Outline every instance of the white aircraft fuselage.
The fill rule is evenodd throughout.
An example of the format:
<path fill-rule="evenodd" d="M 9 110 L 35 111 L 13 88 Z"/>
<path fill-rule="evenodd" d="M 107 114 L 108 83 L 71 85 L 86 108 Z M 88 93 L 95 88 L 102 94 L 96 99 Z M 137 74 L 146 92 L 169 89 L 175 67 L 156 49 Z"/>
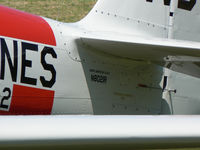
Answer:
<path fill-rule="evenodd" d="M 200 114 L 200 99 L 199 95 L 200 75 L 200 33 L 199 29 L 200 19 L 200 1 L 194 0 L 117 0 L 99 0 L 89 14 L 79 22 L 73 23 L 64 23 L 26 13 L 0 5 L 0 115 L 13 115 L 11 116 L 0 116 L 0 148 L 7 149 L 34 148 L 53 149 L 57 148 L 74 149 L 122 149 L 183 148 L 193 148 L 200 147 L 200 133 L 198 129 L 200 125 L 200 117 L 189 114 Z M 38 116 L 22 116 L 24 115 L 40 115 Z M 136 116 L 138 115 L 151 115 L 149 116 Z M 180 114 L 184 116 L 175 116 Z"/>
<path fill-rule="evenodd" d="M 175 72 L 148 59 L 151 54 L 148 52 L 145 55 L 143 51 L 139 54 L 148 56 L 145 61 L 139 57 L 132 59 L 128 52 L 125 57 L 120 57 L 121 51 L 116 56 L 111 53 L 107 53 L 87 44 L 84 39 L 89 33 L 96 37 L 96 33 L 85 29 L 83 22 L 68 24 L 37 16 L 22 12 L 2 6 L 0 6 L 0 15 L 2 22 L 0 25 L 0 58 L 1 62 L 0 75 L 0 115 L 39 115 L 43 114 L 48 115 L 53 114 L 85 114 L 108 115 L 116 115 L 129 114 L 133 115 L 172 114 L 200 114 L 200 103 L 198 86 L 200 82 L 199 78 L 182 73 Z M 151 32 L 156 36 L 165 34 L 164 27 L 162 32 L 161 26 L 157 32 L 148 30 L 147 35 Z M 106 34 L 110 36 L 108 30 L 102 31 L 101 34 Z M 114 30 L 115 27 L 113 23 L 109 28 Z M 128 33 L 128 29 L 124 28 L 122 32 Z M 106 43 L 99 45 L 106 48 Z M 100 10 L 99 15 L 106 13 Z M 146 1 L 145 5 L 153 5 Z M 144 23 L 137 27 L 143 28 Z M 169 6 L 166 2 L 163 7 Z M 100 27 L 106 25 L 105 21 Z M 137 30 L 136 35 L 141 36 Z M 178 7 L 184 7 L 180 3 Z M 115 48 L 109 48 L 114 52 Z M 148 27 L 152 24 L 146 23 Z M 140 51 L 140 46 L 136 50 Z M 112 38 L 116 36 L 113 33 Z M 114 45 L 108 43 L 111 47 Z M 126 46 L 123 47 L 125 52 Z M 134 37 L 129 37 L 128 40 Z M 121 38 L 124 39 L 122 34 Z"/>

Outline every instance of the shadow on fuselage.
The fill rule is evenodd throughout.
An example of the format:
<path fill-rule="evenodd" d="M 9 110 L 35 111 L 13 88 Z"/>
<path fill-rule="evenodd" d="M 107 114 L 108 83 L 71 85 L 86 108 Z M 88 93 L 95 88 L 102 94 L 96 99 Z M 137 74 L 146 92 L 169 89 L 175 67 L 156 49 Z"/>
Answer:
<path fill-rule="evenodd" d="M 170 106 L 168 104 L 162 97 L 163 92 L 162 89 L 163 72 L 163 68 L 156 65 L 132 60 L 113 56 L 99 51 L 90 47 L 83 46 L 78 47 L 79 54 L 86 79 L 91 99 L 93 109 L 93 113 L 99 115 L 146 115 L 167 114 L 171 114 Z M 78 44 L 81 45 L 81 43 Z"/>

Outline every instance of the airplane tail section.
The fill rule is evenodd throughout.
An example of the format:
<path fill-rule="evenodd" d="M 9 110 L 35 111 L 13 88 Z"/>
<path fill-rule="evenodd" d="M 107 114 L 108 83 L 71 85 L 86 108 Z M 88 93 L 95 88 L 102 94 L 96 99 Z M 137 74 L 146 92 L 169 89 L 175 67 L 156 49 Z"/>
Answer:
<path fill-rule="evenodd" d="M 200 28 L 198 27 L 200 24 L 200 1 L 194 0 L 122 0 L 99 0 L 91 11 L 84 19 L 80 21 L 81 27 L 85 28 L 88 31 L 81 37 L 84 43 L 96 49 L 115 55 L 135 60 L 152 61 L 159 61 L 159 64 L 175 71 L 188 74 L 196 77 L 200 77 L 200 71 L 199 66 L 200 59 L 199 46 L 200 38 Z M 186 42 L 182 40 L 194 41 L 192 42 Z M 180 66 L 180 62 L 185 65 Z M 186 67 L 192 65 L 194 67 Z"/>
<path fill-rule="evenodd" d="M 124 1 L 118 0 L 98 0 L 95 6 L 92 10 L 81 22 L 86 25 L 89 29 L 93 30 L 104 31 L 111 31 L 125 34 L 129 34 L 151 36 L 165 38 L 168 36 L 169 15 L 170 9 L 168 0 L 122 0 Z"/>
<path fill-rule="evenodd" d="M 200 6 L 200 1 L 194 0 L 133 0 L 98 0 L 95 6 L 89 14 L 81 21 L 86 28 L 92 31 L 100 31 L 120 33 L 124 34 L 128 34 L 137 36 L 150 37 L 165 38 L 185 40 L 196 41 L 200 41 L 200 28 L 198 27 L 200 23 Z"/>

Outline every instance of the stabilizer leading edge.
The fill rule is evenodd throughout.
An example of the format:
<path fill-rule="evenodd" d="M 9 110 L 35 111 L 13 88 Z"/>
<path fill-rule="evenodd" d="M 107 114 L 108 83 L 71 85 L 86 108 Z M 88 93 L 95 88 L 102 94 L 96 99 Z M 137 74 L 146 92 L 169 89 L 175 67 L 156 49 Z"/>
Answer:
<path fill-rule="evenodd" d="M 82 36 L 82 41 L 86 44 L 98 50 L 100 50 L 110 54 L 131 59 L 140 60 L 159 61 L 166 62 L 164 61 L 169 61 L 170 56 L 181 56 L 200 57 L 200 43 L 196 42 L 189 42 L 178 40 L 152 38 L 134 37 L 118 35 L 112 36 L 106 36 L 100 35 L 94 34 L 96 35 L 90 35 L 83 37 Z M 182 61 L 200 61 L 200 59 L 194 59 L 190 60 L 186 59 L 182 59 Z"/>

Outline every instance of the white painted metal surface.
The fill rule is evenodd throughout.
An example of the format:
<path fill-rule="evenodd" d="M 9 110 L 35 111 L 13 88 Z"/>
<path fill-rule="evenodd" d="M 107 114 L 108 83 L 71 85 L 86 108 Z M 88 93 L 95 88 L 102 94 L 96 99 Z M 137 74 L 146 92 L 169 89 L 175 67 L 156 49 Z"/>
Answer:
<path fill-rule="evenodd" d="M 68 147 L 79 148 L 82 146 L 82 148 L 91 148 L 95 146 L 99 146 L 99 148 L 109 149 L 111 145 L 113 149 L 115 146 L 117 149 L 124 148 L 122 149 L 141 148 L 154 148 L 177 147 L 191 147 L 200 146 L 199 139 L 200 141 L 200 132 L 199 128 L 200 124 L 200 117 L 196 116 L 53 116 L 49 117 L 45 116 L 27 116 L 9 117 L 0 117 L 0 148 L 6 147 L 11 148 L 15 145 L 15 148 L 44 146 L 44 148 L 59 145 L 59 144 L 66 148 Z"/>
<path fill-rule="evenodd" d="M 95 31 L 111 31 L 117 33 L 123 33 L 133 35 L 139 35 L 153 37 L 151 36 L 166 38 L 168 35 L 169 10 L 169 6 L 164 5 L 163 1 L 159 0 L 154 0 L 153 3 L 150 3 L 145 0 L 127 0 L 123 1 L 117 0 L 99 0 L 95 6 L 86 18 L 80 21 L 81 26 L 88 30 Z"/>
<path fill-rule="evenodd" d="M 196 41 L 200 42 L 200 31 L 199 27 L 200 21 L 200 7 L 199 9 L 200 1 L 198 0 L 193 0 L 188 3 L 191 3 L 190 6 L 193 6 L 191 10 L 189 11 L 185 11 L 182 9 L 175 9 L 174 18 L 174 39 L 179 39 L 191 41 Z M 196 5 L 191 5 L 194 4 Z"/>

